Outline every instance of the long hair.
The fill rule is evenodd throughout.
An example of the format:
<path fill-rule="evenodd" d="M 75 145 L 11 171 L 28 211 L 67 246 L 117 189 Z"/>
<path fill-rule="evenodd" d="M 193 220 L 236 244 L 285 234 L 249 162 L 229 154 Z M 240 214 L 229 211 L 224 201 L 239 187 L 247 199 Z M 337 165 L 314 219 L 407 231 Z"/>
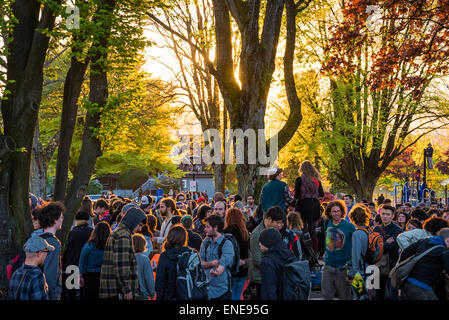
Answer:
<path fill-rule="evenodd" d="M 314 179 L 320 180 L 321 178 L 320 174 L 310 161 L 306 160 L 301 163 L 301 164 L 298 171 L 299 175 L 307 177 L 307 178 L 311 179 L 316 178 Z"/>
<path fill-rule="evenodd" d="M 95 225 L 94 229 L 91 234 L 89 239 L 88 242 L 92 242 L 96 248 L 100 250 L 104 250 L 109 236 L 111 232 L 111 228 L 107 222 L 100 222 Z"/>
<path fill-rule="evenodd" d="M 171 227 L 163 244 L 163 250 L 165 251 L 171 248 L 180 248 L 187 245 L 187 243 L 188 235 L 186 230 L 183 225 L 179 224 L 176 224 Z"/>
<path fill-rule="evenodd" d="M 290 230 L 296 230 L 294 229 L 301 230 L 304 228 L 304 224 L 301 218 L 300 213 L 296 212 L 290 212 L 287 216 L 287 225 Z"/>
<path fill-rule="evenodd" d="M 244 215 L 240 209 L 235 207 L 231 207 L 233 208 L 228 209 L 225 216 L 225 227 L 231 226 L 232 225 L 236 225 L 241 235 L 243 240 L 248 240 L 249 236 L 248 232 L 246 228 Z"/>
<path fill-rule="evenodd" d="M 79 211 L 84 211 L 88 213 L 89 215 L 89 216 L 93 217 L 94 216 L 93 205 L 91 199 L 87 196 L 85 196 L 82 201 L 81 203 L 81 207 L 80 207 Z"/>

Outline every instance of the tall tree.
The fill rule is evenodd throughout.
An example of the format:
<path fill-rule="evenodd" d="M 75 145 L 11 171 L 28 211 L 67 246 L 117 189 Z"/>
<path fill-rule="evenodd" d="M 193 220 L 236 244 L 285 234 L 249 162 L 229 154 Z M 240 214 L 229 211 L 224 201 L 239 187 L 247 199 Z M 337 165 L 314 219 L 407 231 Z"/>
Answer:
<path fill-rule="evenodd" d="M 341 180 L 351 186 L 359 199 L 371 199 L 377 180 L 393 160 L 422 137 L 438 128 L 447 126 L 447 112 L 441 103 L 443 96 L 437 85 L 438 78 L 444 75 L 447 65 L 449 45 L 448 39 L 443 33 L 435 35 L 439 25 L 429 18 L 422 22 L 414 17 L 415 11 L 406 10 L 404 5 L 396 1 L 320 1 L 320 5 L 326 5 L 329 9 L 328 19 L 314 23 L 309 21 L 309 26 L 318 32 L 312 37 L 311 52 L 317 52 L 321 63 L 323 76 L 329 82 L 328 100 L 312 110 L 321 117 L 319 122 L 322 130 L 322 142 L 329 156 L 327 165 Z M 377 20 L 373 19 L 372 5 L 377 5 Z M 406 140 L 416 133 L 415 139 Z"/>
<path fill-rule="evenodd" d="M 218 84 L 207 67 L 207 62 L 202 54 L 197 51 L 200 47 L 208 57 L 214 52 L 213 11 L 211 0 L 201 2 L 188 0 L 176 1 L 172 0 L 167 2 L 168 7 L 163 10 L 163 22 L 154 15 L 149 15 L 155 23 L 157 31 L 164 36 L 166 46 L 172 51 L 178 63 L 178 67 L 167 66 L 172 70 L 176 83 L 183 92 L 181 96 L 186 96 L 188 101 L 187 105 L 200 124 L 203 132 L 209 129 L 215 129 L 221 132 L 222 142 L 226 130 L 227 114 L 222 106 Z M 222 149 L 221 163 L 212 164 L 216 191 L 224 192 L 226 166 Z M 185 38 L 186 42 L 178 40 L 178 36 Z M 210 138 L 205 144 L 213 143 Z"/>
<path fill-rule="evenodd" d="M 0 241 L 0 283 L 1 287 L 6 287 L 6 265 L 13 252 L 17 250 L 31 230 L 31 223 L 29 217 L 30 208 L 28 200 L 31 154 L 35 129 L 42 94 L 43 80 L 43 68 L 50 39 L 50 34 L 54 28 L 58 8 L 61 1 L 14 0 L 8 3 L 11 7 L 6 13 L 2 12 L 2 25 L 7 14 L 8 23 L 14 23 L 7 28 L 2 27 L 2 33 L 7 32 L 7 38 L 5 43 L 7 60 L 6 65 L 6 84 L 3 94 L 1 107 L 3 123 L 3 129 L 0 135 L 0 158 L 1 162 L 0 173 Z"/>

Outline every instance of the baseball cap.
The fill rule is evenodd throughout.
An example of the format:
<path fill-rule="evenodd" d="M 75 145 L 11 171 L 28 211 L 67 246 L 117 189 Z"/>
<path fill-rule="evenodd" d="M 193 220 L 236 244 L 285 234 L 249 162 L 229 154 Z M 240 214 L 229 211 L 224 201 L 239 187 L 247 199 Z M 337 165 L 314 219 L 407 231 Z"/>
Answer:
<path fill-rule="evenodd" d="M 282 169 L 275 167 L 271 168 L 267 170 L 267 175 L 269 176 L 273 176 L 278 174 L 282 172 Z"/>
<path fill-rule="evenodd" d="M 142 196 L 141 199 L 141 204 L 143 205 L 147 205 L 149 204 L 149 200 L 147 196 Z"/>
<path fill-rule="evenodd" d="M 24 243 L 23 250 L 26 252 L 30 252 L 49 251 L 53 251 L 55 250 L 54 246 L 51 246 L 46 240 L 39 236 L 34 236 L 30 238 L 29 238 L 25 244 Z"/>
<path fill-rule="evenodd" d="M 206 200 L 205 199 L 204 197 L 200 197 L 197 199 L 197 203 L 199 203 Z"/>

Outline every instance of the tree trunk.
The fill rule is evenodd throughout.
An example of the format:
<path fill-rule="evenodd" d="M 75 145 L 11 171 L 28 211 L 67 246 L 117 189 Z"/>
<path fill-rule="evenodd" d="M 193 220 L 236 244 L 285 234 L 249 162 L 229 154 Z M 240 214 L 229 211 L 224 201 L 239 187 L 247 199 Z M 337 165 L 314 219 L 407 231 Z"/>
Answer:
<path fill-rule="evenodd" d="M 72 181 L 68 190 L 64 203 L 66 207 L 66 218 L 60 231 L 60 239 L 65 240 L 73 221 L 76 211 L 79 209 L 82 199 L 86 193 L 90 179 L 95 167 L 96 160 L 101 154 L 101 143 L 98 137 L 94 134 L 94 130 L 98 129 L 100 125 L 101 111 L 105 108 L 108 97 L 108 92 L 107 69 L 103 63 L 107 60 L 108 44 L 111 31 L 111 17 L 102 15 L 102 25 L 104 29 L 97 33 L 96 39 L 93 40 L 94 46 L 91 48 L 93 56 L 90 65 L 90 81 L 89 104 L 83 135 L 83 140 L 79 158 Z M 105 11 L 112 15 L 114 11 L 115 4 L 115 0 L 106 0 L 101 3 L 102 7 L 98 11 Z"/>
<path fill-rule="evenodd" d="M 225 191 L 225 184 L 226 164 L 214 164 L 213 167 L 214 178 L 215 192 L 220 192 L 224 193 Z"/>
<path fill-rule="evenodd" d="M 44 199 L 46 198 L 47 166 L 47 164 L 45 160 L 45 156 L 39 136 L 39 124 L 37 123 L 34 136 L 33 143 L 33 148 L 31 166 L 30 189 L 32 193 Z"/>
<path fill-rule="evenodd" d="M 61 136 L 58 151 L 58 156 L 56 168 L 56 175 L 53 196 L 53 200 L 64 200 L 66 193 L 70 155 L 72 140 L 76 124 L 78 105 L 77 104 L 88 63 L 88 61 L 83 62 L 79 62 L 76 57 L 72 57 L 71 65 L 66 77 L 63 96 L 63 103 L 60 128 Z"/>

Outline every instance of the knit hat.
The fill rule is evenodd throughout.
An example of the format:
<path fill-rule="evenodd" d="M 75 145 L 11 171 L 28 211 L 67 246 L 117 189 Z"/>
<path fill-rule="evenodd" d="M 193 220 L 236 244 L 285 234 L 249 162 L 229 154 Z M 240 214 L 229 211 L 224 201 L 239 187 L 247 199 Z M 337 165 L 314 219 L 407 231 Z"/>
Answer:
<path fill-rule="evenodd" d="M 279 231 L 277 229 L 273 228 L 268 228 L 266 229 L 265 229 L 261 232 L 259 237 L 259 241 L 264 247 L 269 248 L 273 246 L 282 241 L 281 235 Z"/>

